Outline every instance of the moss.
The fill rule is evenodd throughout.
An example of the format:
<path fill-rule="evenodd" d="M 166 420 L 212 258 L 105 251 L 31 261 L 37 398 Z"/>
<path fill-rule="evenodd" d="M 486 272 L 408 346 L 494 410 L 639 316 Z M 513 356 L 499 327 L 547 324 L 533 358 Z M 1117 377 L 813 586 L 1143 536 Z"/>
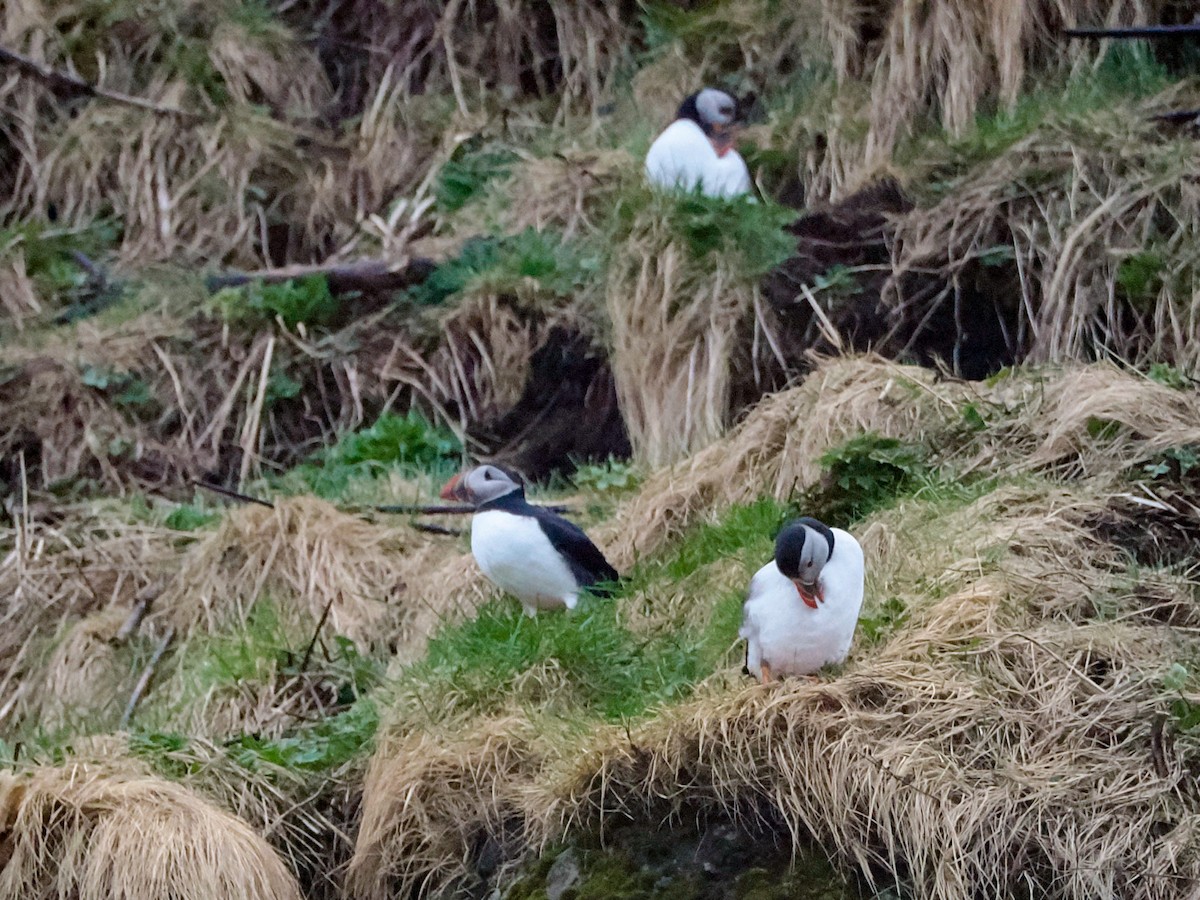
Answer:
<path fill-rule="evenodd" d="M 621 829 L 603 848 L 595 835 L 581 836 L 575 852 L 580 862 L 581 878 L 562 893 L 562 900 L 809 900 L 848 900 L 859 896 L 818 851 L 791 854 L 777 847 L 770 835 L 756 835 L 721 825 L 704 828 L 681 824 L 673 829 L 634 824 Z M 530 863 L 522 877 L 503 892 L 511 900 L 547 900 L 547 879 L 555 861 L 568 849 L 558 844 Z M 713 834 L 723 835 L 724 839 L 709 843 Z"/>

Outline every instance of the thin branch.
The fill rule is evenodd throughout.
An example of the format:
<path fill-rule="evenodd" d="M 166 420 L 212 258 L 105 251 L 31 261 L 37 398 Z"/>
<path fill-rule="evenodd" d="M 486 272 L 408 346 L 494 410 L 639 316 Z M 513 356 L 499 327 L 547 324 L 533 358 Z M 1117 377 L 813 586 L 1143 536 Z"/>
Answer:
<path fill-rule="evenodd" d="M 314 633 L 305 651 L 299 669 L 301 673 L 306 671 L 321 631 L 327 620 L 337 594 L 331 596 L 328 602 L 325 606 L 314 631 Z"/>
<path fill-rule="evenodd" d="M 120 729 L 127 728 L 136 707 L 147 688 L 157 666 L 175 635 L 175 627 L 171 625 L 156 648 L 154 653 L 140 677 L 122 715 L 120 722 Z"/>
<path fill-rule="evenodd" d="M 0 45 L 0 65 L 14 66 L 20 73 L 43 82 L 53 90 L 75 95 L 97 98 L 151 112 L 194 120 L 202 119 L 200 115 L 174 107 L 162 105 L 142 98 L 114 91 L 89 83 L 74 75 L 48 68 L 30 58 Z"/>
<path fill-rule="evenodd" d="M 1122 39 L 1188 37 L 1200 37 L 1200 22 L 1175 25 L 1156 25 L 1102 28 L 1065 28 L 1061 32 L 1065 37 L 1087 39 L 1113 38 Z"/>
<path fill-rule="evenodd" d="M 199 480 L 192 480 L 192 485 L 242 502 L 259 505 L 269 508 L 274 508 L 274 504 L 268 501 L 229 489 L 222 486 Z"/>
<path fill-rule="evenodd" d="M 212 275 L 206 279 L 206 287 L 212 293 L 224 288 L 240 286 L 255 280 L 270 284 L 313 275 L 326 275 L 331 293 L 357 291 L 395 291 L 423 282 L 437 266 L 434 262 L 425 258 L 417 258 L 400 266 L 380 260 L 373 260 L 354 263 L 328 263 L 312 265 L 299 265 L 250 271 L 234 271 Z"/>

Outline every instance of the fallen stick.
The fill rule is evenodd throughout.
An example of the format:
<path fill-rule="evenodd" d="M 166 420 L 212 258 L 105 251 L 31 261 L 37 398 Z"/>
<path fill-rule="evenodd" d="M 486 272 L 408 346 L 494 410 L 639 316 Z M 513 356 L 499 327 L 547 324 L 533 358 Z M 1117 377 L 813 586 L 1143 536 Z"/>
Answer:
<path fill-rule="evenodd" d="M 274 508 L 274 504 L 268 501 L 235 491 L 231 489 L 204 481 L 198 480 L 192 480 L 192 484 L 197 487 L 246 503 L 261 505 L 267 508 Z"/>
<path fill-rule="evenodd" d="M 11 65 L 21 73 L 47 84 L 51 89 L 78 96 L 97 98 L 147 111 L 199 121 L 203 116 L 174 107 L 166 106 L 138 97 L 110 90 L 87 82 L 77 76 L 51 69 L 24 55 L 0 45 L 0 65 Z"/>
<path fill-rule="evenodd" d="M 136 707 L 147 688 L 157 666 L 175 635 L 175 627 L 171 625 L 161 640 L 146 667 L 143 671 L 126 706 L 121 718 L 119 728 L 126 729 Z"/>
<path fill-rule="evenodd" d="M 330 596 L 330 599 L 324 608 L 313 635 L 305 651 L 299 668 L 299 672 L 305 672 L 311 659 L 312 654 L 320 635 L 321 631 L 327 620 L 336 596 Z"/>
<path fill-rule="evenodd" d="M 1087 27 L 1062 29 L 1062 33 L 1065 37 L 1087 39 L 1112 38 L 1123 39 L 1152 39 L 1178 37 L 1200 37 L 1200 22 L 1176 25 L 1156 25 L 1103 28 L 1091 28 Z"/>
<path fill-rule="evenodd" d="M 135 632 L 162 590 L 162 584 L 158 582 L 153 582 L 148 585 L 137 595 L 134 606 L 129 615 L 116 634 L 115 641 L 119 643 L 126 641 Z"/>
<path fill-rule="evenodd" d="M 471 505 L 440 505 L 394 504 L 392 505 L 357 505 L 346 507 L 338 507 L 341 511 L 353 514 L 366 511 L 388 514 L 433 515 L 474 514 L 478 508 Z M 274 508 L 274 503 L 202 480 L 191 480 L 194 486 L 243 502 Z M 562 505 L 539 505 L 544 509 L 557 513 L 568 513 L 572 511 L 570 507 Z M 426 526 L 433 529 L 437 526 Z"/>
<path fill-rule="evenodd" d="M 255 281 L 271 284 L 314 275 L 324 275 L 327 279 L 330 291 L 336 293 L 355 291 L 393 291 L 412 286 L 425 280 L 437 266 L 433 261 L 425 258 L 417 258 L 402 266 L 378 260 L 354 263 L 331 263 L 311 265 L 300 265 L 251 271 L 233 271 L 210 276 L 206 280 L 206 288 L 212 293 L 227 287 L 236 287 Z"/>

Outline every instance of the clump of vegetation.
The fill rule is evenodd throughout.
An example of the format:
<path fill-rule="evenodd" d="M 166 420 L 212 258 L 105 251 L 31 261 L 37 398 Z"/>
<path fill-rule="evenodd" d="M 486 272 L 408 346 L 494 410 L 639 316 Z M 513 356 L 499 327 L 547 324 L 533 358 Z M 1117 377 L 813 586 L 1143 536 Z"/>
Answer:
<path fill-rule="evenodd" d="M 471 289 L 523 295 L 531 288 L 544 295 L 569 297 L 598 273 L 600 263 L 598 255 L 585 247 L 565 240 L 554 232 L 528 228 L 511 236 L 488 238 L 472 238 L 465 243 L 458 256 L 440 265 L 423 283 L 408 290 L 405 295 L 410 301 L 423 305 L 436 305 Z"/>
<path fill-rule="evenodd" d="M 571 482 L 577 488 L 601 493 L 626 491 L 637 487 L 641 480 L 641 475 L 636 466 L 611 458 L 602 463 L 584 463 L 577 465 L 571 476 Z"/>
<path fill-rule="evenodd" d="M 444 213 L 455 212 L 479 196 L 490 183 L 506 174 L 519 157 L 510 150 L 491 146 L 479 146 L 463 144 L 438 173 L 435 192 L 439 208 Z"/>
<path fill-rule="evenodd" d="M 802 504 L 815 517 L 843 527 L 889 504 L 899 497 L 914 490 L 932 472 L 925 460 L 926 454 L 920 446 L 872 433 L 864 433 L 823 454 L 820 461 L 826 472 L 820 483 L 805 493 Z"/>
<path fill-rule="evenodd" d="M 294 330 L 298 325 L 315 326 L 329 325 L 337 316 L 341 308 L 340 300 L 332 294 L 325 275 L 310 275 L 277 283 L 254 281 L 240 287 L 223 289 L 214 295 L 213 302 L 225 320 L 257 327 L 278 321 L 286 328 Z"/>
<path fill-rule="evenodd" d="M 452 432 L 429 422 L 419 411 L 412 410 L 403 415 L 388 412 L 382 415 L 370 427 L 344 435 L 334 446 L 319 451 L 291 471 L 282 481 L 297 480 L 319 496 L 333 498 L 342 495 L 351 481 L 357 478 L 370 478 L 389 471 L 410 475 L 439 470 L 457 462 L 462 457 L 462 444 Z"/>

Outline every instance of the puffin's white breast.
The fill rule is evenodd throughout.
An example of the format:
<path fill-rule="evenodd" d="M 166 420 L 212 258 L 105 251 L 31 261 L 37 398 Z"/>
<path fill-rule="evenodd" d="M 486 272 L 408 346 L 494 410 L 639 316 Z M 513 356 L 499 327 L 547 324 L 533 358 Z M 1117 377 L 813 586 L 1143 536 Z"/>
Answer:
<path fill-rule="evenodd" d="M 748 666 L 756 676 L 760 660 L 765 660 L 775 675 L 801 675 L 815 672 L 824 665 L 843 661 L 849 651 L 863 598 L 864 569 L 862 549 L 852 535 L 834 528 L 835 551 L 822 570 L 820 580 L 825 600 L 814 610 L 804 604 L 794 584 L 779 571 L 774 561 L 762 567 L 752 579 L 744 609 L 744 619 L 740 635 L 748 641 Z"/>
<path fill-rule="evenodd" d="M 527 606 L 546 608 L 573 605 L 578 585 L 568 566 L 534 518 L 498 510 L 490 510 L 474 514 L 471 526 L 471 551 L 484 574 L 497 586 L 519 598 Z"/>
<path fill-rule="evenodd" d="M 665 189 L 691 190 L 704 185 L 705 174 L 715 167 L 719 158 L 709 139 L 698 124 L 688 119 L 678 119 L 672 123 L 656 138 L 647 154 L 645 166 L 647 177 L 652 184 Z"/>

